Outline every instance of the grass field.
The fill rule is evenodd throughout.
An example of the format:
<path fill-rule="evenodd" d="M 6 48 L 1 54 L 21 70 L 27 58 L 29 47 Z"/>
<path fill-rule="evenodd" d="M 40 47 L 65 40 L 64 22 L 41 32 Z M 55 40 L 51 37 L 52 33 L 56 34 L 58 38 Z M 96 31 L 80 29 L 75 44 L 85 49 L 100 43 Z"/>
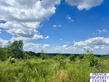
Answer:
<path fill-rule="evenodd" d="M 48 56 L 46 55 L 42 57 L 32 57 L 28 59 L 20 59 L 10 58 L 5 61 L 0 61 L 0 82 L 89 82 L 90 77 L 90 73 L 109 73 L 109 56 L 102 57 L 98 57 L 94 56 L 94 59 L 98 59 L 97 64 L 91 65 L 91 61 L 90 59 L 91 57 L 89 53 L 88 55 L 84 55 L 83 57 L 78 56 L 71 60 L 70 56 L 66 57 L 66 56 L 59 55 L 55 56 Z"/>

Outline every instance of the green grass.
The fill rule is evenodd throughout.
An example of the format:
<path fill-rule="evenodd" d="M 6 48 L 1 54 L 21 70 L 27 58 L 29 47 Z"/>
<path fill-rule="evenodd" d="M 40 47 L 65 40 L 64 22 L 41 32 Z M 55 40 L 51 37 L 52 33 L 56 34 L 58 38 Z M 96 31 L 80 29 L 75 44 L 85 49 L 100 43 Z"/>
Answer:
<path fill-rule="evenodd" d="M 60 60 L 59 60 L 54 57 L 47 59 L 42 60 L 42 58 L 38 58 L 24 59 L 26 60 L 20 59 L 12 59 L 15 62 L 11 63 L 10 60 L 10 59 L 9 59 L 5 61 L 0 61 L 0 82 L 89 82 L 90 77 L 90 73 L 108 73 L 109 71 L 109 58 L 105 58 L 105 59 L 97 57 L 96 57 L 98 60 L 98 64 L 92 67 L 90 66 L 90 62 L 87 56 L 85 56 L 82 59 L 78 57 L 76 57 L 74 61 L 70 61 L 69 57 L 66 57 Z"/>

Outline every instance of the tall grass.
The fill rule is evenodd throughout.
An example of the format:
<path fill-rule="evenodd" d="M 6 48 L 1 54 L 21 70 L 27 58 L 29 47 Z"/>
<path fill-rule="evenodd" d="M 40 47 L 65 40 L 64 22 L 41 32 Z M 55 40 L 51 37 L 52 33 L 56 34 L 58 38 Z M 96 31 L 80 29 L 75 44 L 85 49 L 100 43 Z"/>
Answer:
<path fill-rule="evenodd" d="M 109 58 L 105 58 L 105 59 L 97 57 L 94 58 L 98 60 L 98 64 L 93 66 L 90 66 L 90 62 L 88 58 L 90 58 L 89 57 L 85 55 L 83 56 L 77 57 L 76 56 L 75 61 L 70 60 L 70 58 L 69 57 L 54 56 L 54 58 L 44 58 L 46 59 L 38 58 L 33 58 L 22 60 L 24 59 L 19 59 L 9 58 L 8 60 L 4 61 L 0 61 L 0 82 L 89 82 L 90 77 L 90 73 L 105 73 L 109 72 Z M 55 57 L 59 57 L 57 58 Z M 60 57 L 60 60 L 59 58 Z"/>

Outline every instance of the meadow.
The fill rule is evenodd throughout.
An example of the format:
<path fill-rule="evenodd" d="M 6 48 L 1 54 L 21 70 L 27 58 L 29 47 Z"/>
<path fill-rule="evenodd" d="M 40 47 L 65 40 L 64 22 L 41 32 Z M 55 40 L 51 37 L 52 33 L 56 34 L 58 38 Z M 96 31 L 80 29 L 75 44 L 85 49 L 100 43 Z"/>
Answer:
<path fill-rule="evenodd" d="M 34 52 L 28 51 L 23 51 L 23 48 L 22 41 L 15 41 L 17 42 L 10 43 L 7 47 L 3 48 L 0 48 L 0 82 L 89 82 L 90 80 L 90 73 L 109 73 L 109 55 L 105 56 L 101 56 L 99 57 L 95 55 L 91 52 L 87 51 L 87 54 L 81 54 L 77 56 L 76 56 L 72 54 L 68 56 L 62 55 L 63 54 L 58 54 L 54 56 L 55 55 L 48 55 L 44 53 L 36 54 Z"/>

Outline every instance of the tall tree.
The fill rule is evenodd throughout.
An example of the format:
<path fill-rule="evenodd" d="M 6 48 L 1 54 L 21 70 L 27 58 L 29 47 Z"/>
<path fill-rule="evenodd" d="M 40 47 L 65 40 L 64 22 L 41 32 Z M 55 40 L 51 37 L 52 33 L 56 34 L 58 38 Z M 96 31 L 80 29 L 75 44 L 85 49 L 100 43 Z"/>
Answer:
<path fill-rule="evenodd" d="M 14 57 L 17 58 L 23 58 L 23 41 L 21 40 L 19 41 L 15 41 L 12 43 L 10 43 L 9 47 L 8 45 L 8 49 L 11 53 L 11 55 L 12 53 Z"/>

